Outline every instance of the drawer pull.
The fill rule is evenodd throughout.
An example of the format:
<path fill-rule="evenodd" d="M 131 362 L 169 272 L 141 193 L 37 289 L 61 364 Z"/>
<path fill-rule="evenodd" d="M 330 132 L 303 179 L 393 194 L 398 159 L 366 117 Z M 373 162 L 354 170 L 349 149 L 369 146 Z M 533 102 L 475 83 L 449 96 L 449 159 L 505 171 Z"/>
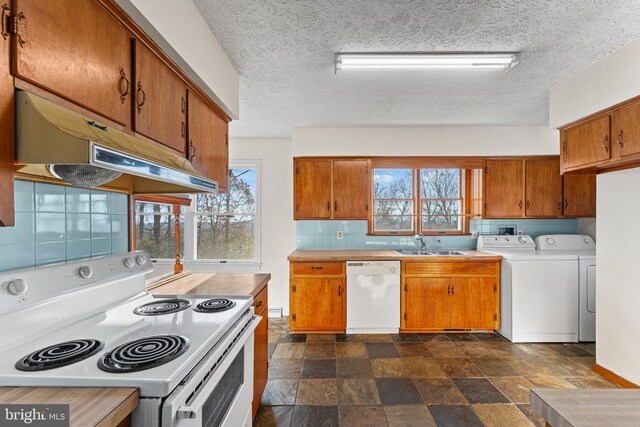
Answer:
<path fill-rule="evenodd" d="M 261 307 L 263 305 L 263 301 L 261 299 L 256 305 L 256 307 Z"/>
<path fill-rule="evenodd" d="M 311 270 L 321 270 L 324 268 L 320 266 L 315 266 L 311 268 L 313 269 Z"/>

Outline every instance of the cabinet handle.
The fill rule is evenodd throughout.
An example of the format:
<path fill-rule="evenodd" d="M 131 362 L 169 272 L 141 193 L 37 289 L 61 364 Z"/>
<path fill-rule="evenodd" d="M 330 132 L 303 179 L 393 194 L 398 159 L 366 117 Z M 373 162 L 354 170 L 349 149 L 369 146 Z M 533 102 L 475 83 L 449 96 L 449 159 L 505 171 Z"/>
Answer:
<path fill-rule="evenodd" d="M 182 122 L 181 123 L 181 133 L 183 140 L 186 136 L 186 132 L 185 125 L 184 121 Z"/>
<path fill-rule="evenodd" d="M 340 284 L 338 287 L 338 294 L 340 297 L 342 293 L 341 286 Z"/>
<path fill-rule="evenodd" d="M 624 143 L 623 139 L 624 133 L 623 129 L 620 129 L 619 133 L 617 135 L 617 143 L 620 149 L 623 149 L 624 145 Z"/>
<path fill-rule="evenodd" d="M 141 113 L 142 107 L 143 106 L 145 105 L 146 101 L 146 94 L 142 87 L 141 82 L 138 82 L 137 87 L 137 91 L 136 100 L 140 99 L 140 95 L 142 95 L 142 100 L 139 102 L 137 102 L 137 109 L 138 113 Z"/>
<path fill-rule="evenodd" d="M 526 209 L 529 210 L 531 205 L 531 204 L 529 200 L 527 200 L 526 203 Z"/>
<path fill-rule="evenodd" d="M 330 211 L 331 209 L 330 201 L 328 201 L 327 204 L 327 210 Z"/>
<path fill-rule="evenodd" d="M 558 202 L 558 210 L 561 210 L 562 208 L 562 202 L 560 202 L 562 201 Z"/>
<path fill-rule="evenodd" d="M 334 211 L 338 212 L 337 211 L 338 209 L 338 205 L 337 201 L 334 201 Z"/>
<path fill-rule="evenodd" d="M 196 149 L 194 145 L 192 140 L 190 140 L 189 147 L 190 156 L 189 158 L 190 162 L 193 162 L 194 159 L 196 154 Z"/>
<path fill-rule="evenodd" d="M 323 268 L 324 267 L 318 266 L 312 266 L 312 270 L 322 270 Z"/>
<path fill-rule="evenodd" d="M 184 114 L 186 111 L 186 104 L 184 96 L 181 99 L 181 112 Z"/>
<path fill-rule="evenodd" d="M 449 284 L 448 289 L 448 294 L 451 294 L 451 287 Z"/>
<path fill-rule="evenodd" d="M 610 136 L 606 135 L 603 140 L 602 143 L 602 148 L 606 154 L 607 153 L 609 152 L 609 137 Z"/>
<path fill-rule="evenodd" d="M 452 286 L 451 290 L 451 294 L 454 295 L 455 291 L 455 286 Z"/>
<path fill-rule="evenodd" d="M 5 3 L 2 7 L 1 26 L 1 32 L 4 39 L 5 40 L 6 40 L 10 37 L 10 33 L 9 26 L 11 17 L 9 5 Z"/>
<path fill-rule="evenodd" d="M 261 307 L 263 305 L 263 301 L 261 300 L 256 304 L 256 308 L 259 307 Z"/>
<path fill-rule="evenodd" d="M 522 209 L 523 207 L 523 202 L 521 199 L 519 202 L 519 209 Z"/>
<path fill-rule="evenodd" d="M 569 204 L 568 205 L 568 201 L 569 200 L 565 199 L 564 204 L 564 208 L 567 209 Z"/>
<path fill-rule="evenodd" d="M 126 77 L 126 75 L 124 69 L 120 69 L 120 100 L 123 105 L 125 101 L 130 92 L 130 82 Z M 125 84 L 124 89 L 123 88 L 123 83 Z"/>

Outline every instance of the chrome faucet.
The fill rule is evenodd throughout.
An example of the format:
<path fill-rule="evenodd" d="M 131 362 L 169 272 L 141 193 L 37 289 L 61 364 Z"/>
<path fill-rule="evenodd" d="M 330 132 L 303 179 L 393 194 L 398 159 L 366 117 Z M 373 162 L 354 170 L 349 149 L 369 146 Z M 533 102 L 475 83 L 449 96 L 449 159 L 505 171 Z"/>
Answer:
<path fill-rule="evenodd" d="M 421 250 L 422 252 L 426 252 L 426 244 L 424 236 L 421 234 L 416 234 L 414 237 L 414 239 L 420 242 L 421 246 Z"/>
<path fill-rule="evenodd" d="M 441 239 L 442 238 L 438 237 L 435 239 L 437 244 L 437 248 L 436 251 L 438 252 L 440 251 L 441 243 Z"/>

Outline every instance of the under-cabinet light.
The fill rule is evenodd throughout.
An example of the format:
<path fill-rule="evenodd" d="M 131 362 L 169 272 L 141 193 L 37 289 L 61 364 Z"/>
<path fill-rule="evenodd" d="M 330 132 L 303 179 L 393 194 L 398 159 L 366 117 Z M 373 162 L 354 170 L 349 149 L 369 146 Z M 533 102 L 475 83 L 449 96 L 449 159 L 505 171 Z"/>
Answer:
<path fill-rule="evenodd" d="M 508 71 L 518 63 L 519 54 L 515 52 L 505 53 L 335 53 L 335 70 L 457 70 L 501 70 Z"/>

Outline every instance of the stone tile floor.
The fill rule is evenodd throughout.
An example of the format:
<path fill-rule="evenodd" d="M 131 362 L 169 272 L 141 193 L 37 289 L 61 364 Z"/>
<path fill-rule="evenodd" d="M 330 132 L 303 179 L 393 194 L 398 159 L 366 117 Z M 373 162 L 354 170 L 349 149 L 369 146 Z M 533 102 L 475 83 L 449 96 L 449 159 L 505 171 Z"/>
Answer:
<path fill-rule="evenodd" d="M 309 335 L 289 334 L 286 318 L 269 320 L 269 346 L 270 354 L 269 379 L 254 426 L 477 426 L 541 426 L 545 424 L 529 406 L 529 388 L 535 387 L 582 388 L 609 388 L 617 386 L 591 371 L 595 358 L 595 344 L 512 344 L 496 334 L 423 334 L 339 335 L 331 334 Z"/>

